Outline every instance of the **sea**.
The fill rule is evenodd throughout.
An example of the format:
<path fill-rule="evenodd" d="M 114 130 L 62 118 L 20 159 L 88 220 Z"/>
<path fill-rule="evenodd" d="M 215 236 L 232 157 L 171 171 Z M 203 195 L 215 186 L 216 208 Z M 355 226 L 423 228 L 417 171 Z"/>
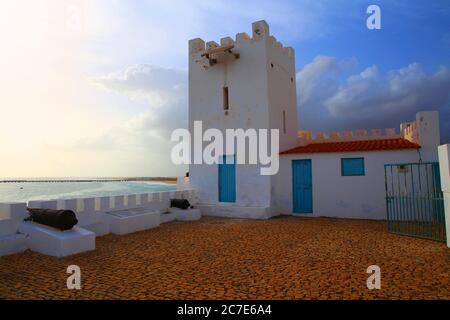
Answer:
<path fill-rule="evenodd" d="M 122 195 L 145 193 L 176 190 L 176 184 L 152 181 L 151 182 L 143 181 L 96 181 L 94 182 L 14 182 L 0 183 L 0 202 L 17 202 L 15 201 L 25 202 L 31 200 L 40 200 L 77 198 Z"/>

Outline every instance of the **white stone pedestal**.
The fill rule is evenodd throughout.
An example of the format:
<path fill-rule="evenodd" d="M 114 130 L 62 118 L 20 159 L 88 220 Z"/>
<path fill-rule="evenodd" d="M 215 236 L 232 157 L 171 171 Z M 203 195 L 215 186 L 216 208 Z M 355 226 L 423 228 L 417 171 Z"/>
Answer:
<path fill-rule="evenodd" d="M 113 234 L 122 235 L 154 228 L 160 225 L 160 215 L 161 215 L 159 211 L 151 211 L 145 208 L 134 208 L 136 209 L 120 210 L 112 211 L 105 213 L 106 218 L 109 223 L 110 230 Z"/>
<path fill-rule="evenodd" d="M 181 221 L 193 221 L 198 220 L 201 218 L 201 214 L 200 210 L 196 208 L 192 209 L 190 208 L 183 210 L 184 209 L 174 208 L 170 208 L 170 212 L 175 214 L 176 216 L 176 220 Z"/>
<path fill-rule="evenodd" d="M 96 249 L 95 248 L 95 234 L 92 232 L 79 227 L 75 227 L 70 230 L 62 231 L 43 225 L 28 221 L 26 222 L 22 222 L 19 228 L 20 233 L 28 236 L 28 243 L 31 250 L 51 256 L 61 257 Z"/>

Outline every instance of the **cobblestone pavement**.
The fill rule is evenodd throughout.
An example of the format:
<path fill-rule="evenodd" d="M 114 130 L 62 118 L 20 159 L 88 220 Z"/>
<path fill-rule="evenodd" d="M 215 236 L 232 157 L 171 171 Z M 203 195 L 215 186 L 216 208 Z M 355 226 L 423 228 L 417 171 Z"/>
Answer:
<path fill-rule="evenodd" d="M 123 236 L 108 235 L 97 239 L 97 250 L 64 258 L 53 258 L 30 251 L 0 258 L 0 298 L 15 299 L 191 299 L 302 299 L 450 299 L 450 250 L 442 243 L 388 234 L 384 222 L 320 218 L 283 217 L 262 221 L 210 218 L 204 218 L 196 222 L 170 223 L 151 230 Z M 66 289 L 67 265 L 77 264 L 81 267 L 82 290 L 70 290 Z M 380 290 L 367 290 L 367 266 L 380 265 L 382 281 Z"/>

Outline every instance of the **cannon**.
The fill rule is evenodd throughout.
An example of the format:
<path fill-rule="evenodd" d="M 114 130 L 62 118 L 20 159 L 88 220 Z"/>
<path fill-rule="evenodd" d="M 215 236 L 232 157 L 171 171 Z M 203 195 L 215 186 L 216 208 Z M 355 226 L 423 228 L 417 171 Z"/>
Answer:
<path fill-rule="evenodd" d="M 170 207 L 173 207 L 181 209 L 187 209 L 191 206 L 188 200 L 186 199 L 170 199 Z"/>
<path fill-rule="evenodd" d="M 72 229 L 78 222 L 75 213 L 71 210 L 58 210 L 52 209 L 30 208 L 26 208 L 31 216 L 25 219 L 27 221 L 31 221 L 52 227 L 63 231 Z"/>

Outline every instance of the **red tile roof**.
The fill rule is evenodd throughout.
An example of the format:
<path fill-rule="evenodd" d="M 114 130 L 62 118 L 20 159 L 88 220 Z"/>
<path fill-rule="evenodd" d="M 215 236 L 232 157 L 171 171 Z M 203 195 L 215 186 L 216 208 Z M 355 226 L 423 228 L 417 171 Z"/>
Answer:
<path fill-rule="evenodd" d="M 397 150 L 404 149 L 419 149 L 420 145 L 411 142 L 402 138 L 397 138 L 393 139 L 371 140 L 348 141 L 313 143 L 303 146 L 296 147 L 279 153 L 281 155 L 305 153 L 315 153 L 338 152 L 346 152 L 369 151 Z"/>

